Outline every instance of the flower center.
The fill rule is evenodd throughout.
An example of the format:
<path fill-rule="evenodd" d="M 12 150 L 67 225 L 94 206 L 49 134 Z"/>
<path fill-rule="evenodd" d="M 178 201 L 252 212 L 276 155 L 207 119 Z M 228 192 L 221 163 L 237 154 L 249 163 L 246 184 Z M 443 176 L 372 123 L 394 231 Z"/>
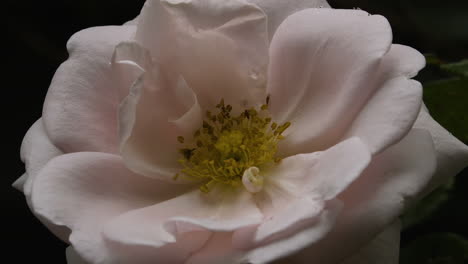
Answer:
<path fill-rule="evenodd" d="M 252 108 L 246 109 L 236 116 L 231 115 L 232 105 L 225 105 L 223 98 L 217 106 L 216 104 L 217 114 L 207 111 L 202 127 L 194 133 L 193 146 L 180 149 L 182 157 L 179 162 L 184 168 L 174 176 L 175 181 L 180 175 L 192 179 L 206 181 L 199 189 L 206 193 L 215 185 L 219 183 L 236 187 L 243 184 L 248 191 L 257 192 L 261 190 L 263 185 L 263 177 L 259 171 L 282 160 L 276 157 L 278 142 L 284 138 L 282 134 L 290 125 L 290 121 L 280 125 L 272 121 L 268 111 L 269 96 L 259 110 Z M 183 144 L 186 140 L 179 135 L 178 141 Z"/>

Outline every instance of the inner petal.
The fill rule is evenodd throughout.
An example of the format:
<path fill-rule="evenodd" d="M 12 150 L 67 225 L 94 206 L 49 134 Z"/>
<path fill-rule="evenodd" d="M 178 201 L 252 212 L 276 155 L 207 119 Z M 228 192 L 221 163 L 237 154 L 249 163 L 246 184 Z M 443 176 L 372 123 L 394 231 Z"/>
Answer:
<path fill-rule="evenodd" d="M 135 40 L 150 51 L 154 59 L 169 69 L 181 74 L 196 94 L 203 109 L 215 105 L 222 96 L 230 103 L 237 104 L 244 99 L 255 101 L 264 96 L 266 81 L 266 70 L 268 63 L 268 50 L 267 23 L 265 14 L 257 6 L 241 0 L 231 0 L 228 5 L 224 1 L 210 0 L 193 0 L 189 1 L 157 0 L 147 2 L 142 12 Z"/>

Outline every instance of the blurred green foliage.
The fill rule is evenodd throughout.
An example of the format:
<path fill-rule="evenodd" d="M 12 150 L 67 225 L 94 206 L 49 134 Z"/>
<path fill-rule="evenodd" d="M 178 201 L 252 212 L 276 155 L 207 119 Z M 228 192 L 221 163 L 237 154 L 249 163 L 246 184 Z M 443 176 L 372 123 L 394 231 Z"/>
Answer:
<path fill-rule="evenodd" d="M 458 235 L 451 233 L 436 233 L 428 235 L 421 236 L 409 244 L 401 253 L 400 264 L 464 264 L 468 263 L 468 241 Z"/>

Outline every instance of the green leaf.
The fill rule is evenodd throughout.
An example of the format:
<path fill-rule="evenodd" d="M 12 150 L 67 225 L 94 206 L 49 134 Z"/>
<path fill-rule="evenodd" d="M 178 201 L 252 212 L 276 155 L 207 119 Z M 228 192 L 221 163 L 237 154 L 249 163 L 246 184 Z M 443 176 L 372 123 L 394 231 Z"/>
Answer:
<path fill-rule="evenodd" d="M 468 143 L 468 78 L 455 78 L 444 80 L 431 82 L 424 85 L 424 100 L 433 118 L 449 131 L 456 137 L 465 143 Z"/>
<path fill-rule="evenodd" d="M 442 69 L 454 74 L 459 75 L 464 77 L 468 77 L 468 59 L 467 59 L 460 61 L 461 62 L 447 64 L 443 64 L 440 66 Z"/>
<path fill-rule="evenodd" d="M 463 264 L 468 263 L 468 241 L 461 236 L 451 233 L 435 233 L 419 237 L 412 241 L 409 245 L 402 249 L 400 256 L 400 264 Z"/>
<path fill-rule="evenodd" d="M 436 55 L 431 53 L 426 53 L 428 54 L 424 54 L 426 60 L 426 64 L 429 65 L 434 65 L 439 66 L 443 63 Z"/>

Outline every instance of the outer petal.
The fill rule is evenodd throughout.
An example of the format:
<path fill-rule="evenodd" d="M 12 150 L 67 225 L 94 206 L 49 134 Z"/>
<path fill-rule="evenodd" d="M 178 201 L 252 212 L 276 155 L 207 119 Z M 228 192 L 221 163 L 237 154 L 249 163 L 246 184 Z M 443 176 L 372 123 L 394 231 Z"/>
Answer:
<path fill-rule="evenodd" d="M 398 141 L 406 135 L 412 127 L 417 116 L 422 102 L 422 87 L 419 82 L 402 77 L 398 77 L 389 80 L 375 93 L 362 110 L 349 129 L 345 137 L 353 136 L 361 138 L 369 147 L 374 154 L 379 152 Z"/>
<path fill-rule="evenodd" d="M 41 118 L 33 124 L 24 137 L 21 148 L 21 160 L 25 163 L 26 171 L 21 177 L 23 182 L 21 186 L 17 186 L 25 195 L 27 204 L 34 213 L 31 202 L 31 193 L 35 179 L 39 172 L 49 161 L 55 157 L 64 154 L 56 147 L 55 147 L 45 132 L 42 120 Z M 56 225 L 41 216 L 36 215 L 37 218 L 53 233 L 63 241 L 67 242 L 70 230 L 64 226 Z M 14 183 L 17 185 L 19 184 L 18 180 Z"/>
<path fill-rule="evenodd" d="M 399 264 L 400 235 L 401 229 L 401 224 L 398 220 L 388 227 L 381 233 L 376 237 L 369 243 L 360 249 L 356 254 L 342 262 L 341 264 L 373 264 L 377 263 L 382 264 Z"/>
<path fill-rule="evenodd" d="M 422 54 L 415 50 L 409 47 L 400 45 L 392 45 L 390 50 L 383 58 L 380 65 L 378 75 L 380 80 L 377 83 L 379 89 L 369 100 L 352 124 L 345 137 L 352 136 L 356 136 L 362 138 L 368 145 L 373 153 L 377 153 L 383 150 L 387 147 L 397 142 L 407 134 L 413 125 L 419 112 L 420 106 L 422 102 L 422 88 L 420 83 L 413 80 L 407 79 L 415 76 L 419 70 L 425 66 L 425 60 Z"/>
<path fill-rule="evenodd" d="M 381 59 L 390 48 L 392 37 L 391 29 L 386 19 L 380 16 L 371 16 L 365 12 L 357 10 L 337 10 L 324 8 L 322 9 L 309 9 L 298 12 L 288 17 L 280 26 L 274 36 L 270 49 L 269 85 L 267 90 L 271 97 L 271 111 L 274 118 L 281 122 L 290 120 L 293 124 L 288 130 L 288 134 L 280 147 L 284 156 L 294 154 L 322 150 L 336 144 L 369 98 L 377 90 L 376 75 Z"/>
<path fill-rule="evenodd" d="M 131 91 L 122 103 L 119 114 L 120 126 L 120 149 L 125 163 L 131 170 L 149 177 L 160 178 L 176 183 L 172 178 L 179 170 L 180 165 L 176 162 L 180 157 L 178 150 L 184 146 L 177 141 L 178 135 L 187 138 L 191 138 L 194 131 L 202 125 L 202 113 L 196 96 L 181 77 L 175 78 L 152 63 L 148 53 L 136 43 L 130 43 L 123 46 L 121 45 L 117 48 L 115 57 L 127 57 L 131 60 L 121 60 L 114 66 L 127 67 L 127 82 L 139 75 L 138 79 L 134 82 Z"/>
<path fill-rule="evenodd" d="M 235 105 L 246 105 L 258 102 L 264 97 L 266 66 L 268 64 L 266 19 L 264 13 L 257 7 L 242 0 L 225 1 L 209 0 L 187 0 L 183 1 L 175 0 L 149 0 L 142 11 L 140 18 L 136 37 L 137 41 L 150 50 L 153 57 L 159 62 L 182 76 L 196 93 L 203 108 L 209 108 L 214 107 L 222 97 L 229 103 Z"/>
<path fill-rule="evenodd" d="M 48 161 L 57 156 L 63 154 L 50 140 L 44 129 L 42 119 L 39 119 L 33 124 L 24 137 L 21 147 L 21 158 L 25 165 L 26 169 L 24 185 L 22 186 L 22 190 L 29 201 L 34 179 L 38 173 L 45 165 Z"/>
<path fill-rule="evenodd" d="M 430 134 L 426 131 L 414 129 L 402 141 L 376 156 L 371 164 L 361 177 L 357 180 L 344 192 L 338 198 L 344 202 L 344 208 L 333 230 L 322 240 L 292 257 L 290 261 L 297 260 L 318 261 L 322 264 L 333 264 L 343 260 L 357 251 L 374 237 L 385 229 L 385 227 L 393 223 L 406 207 L 410 206 L 426 187 L 436 169 L 436 160 L 434 148 Z"/>
<path fill-rule="evenodd" d="M 67 45 L 71 57 L 59 67 L 53 79 L 44 104 L 43 117 L 46 130 L 53 143 L 65 152 L 90 151 L 117 152 L 118 146 L 117 113 L 119 102 L 118 94 L 115 88 L 111 68 L 109 64 L 115 45 L 122 41 L 132 38 L 135 30 L 135 26 L 111 26 L 91 28 L 81 31 L 72 36 Z"/>
<path fill-rule="evenodd" d="M 330 7 L 326 0 L 290 0 L 286 1 L 282 0 L 247 0 L 251 3 L 258 5 L 267 16 L 268 20 L 268 33 L 270 41 L 278 27 L 288 16 L 301 10 L 309 8 Z"/>
<path fill-rule="evenodd" d="M 415 123 L 415 128 L 418 128 L 426 130 L 430 133 L 435 146 L 437 157 L 437 169 L 435 174 L 431 181 L 429 188 L 426 190 L 429 192 L 455 175 L 468 166 L 468 146 L 463 143 L 456 138 L 444 128 L 437 123 L 429 114 L 425 106 L 423 106 Z"/>
<path fill-rule="evenodd" d="M 133 174 L 124 167 L 120 158 L 112 154 L 79 152 L 72 154 L 63 155 L 52 160 L 43 168 L 37 176 L 32 190 L 32 202 L 34 210 L 37 214 L 57 225 L 65 225 L 73 231 L 69 239 L 75 250 L 87 261 L 91 263 L 107 263 L 118 260 L 112 258 L 117 254 L 109 254 L 109 250 L 101 236 L 101 232 L 106 222 L 127 211 L 146 206 L 171 198 L 180 193 L 181 189 L 161 182 Z"/>

